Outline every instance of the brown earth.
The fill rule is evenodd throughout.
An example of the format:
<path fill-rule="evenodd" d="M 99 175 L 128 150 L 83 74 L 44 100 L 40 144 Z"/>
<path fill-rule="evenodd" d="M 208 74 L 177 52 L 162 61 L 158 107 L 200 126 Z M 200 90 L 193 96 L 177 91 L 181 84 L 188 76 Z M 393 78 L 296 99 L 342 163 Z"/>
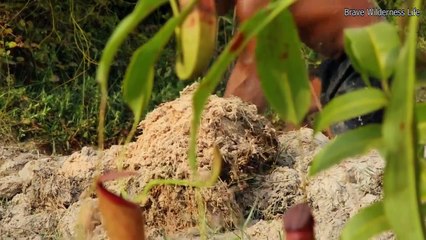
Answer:
<path fill-rule="evenodd" d="M 206 219 L 210 230 L 208 239 L 238 239 L 248 236 L 252 239 L 283 239 L 281 216 L 290 206 L 306 200 L 313 209 L 316 225 L 315 232 L 318 240 L 337 239 L 345 222 L 361 208 L 367 206 L 381 198 L 381 181 L 384 165 L 382 158 L 374 151 L 364 156 L 349 159 L 313 178 L 307 178 L 307 171 L 314 156 L 329 140 L 322 134 L 313 136 L 313 131 L 307 128 L 285 133 L 277 131 L 266 118 L 256 114 L 256 108 L 237 99 L 227 99 L 211 96 L 205 109 L 199 134 L 197 155 L 201 176 L 208 176 L 211 169 L 212 147 L 218 145 L 224 161 L 220 179 L 215 186 L 200 190 L 206 206 Z M 0 236 L 4 239 L 107 239 L 101 224 L 102 220 L 97 211 L 98 200 L 91 190 L 93 179 L 97 174 L 115 168 L 118 159 L 123 162 L 125 169 L 137 171 L 140 176 L 125 181 L 124 186 L 116 183 L 106 185 L 111 190 L 117 192 L 123 187 L 132 196 L 140 192 L 151 178 L 189 178 L 187 155 L 191 114 L 191 94 L 196 84 L 183 91 L 179 99 L 163 104 L 149 114 L 140 125 L 142 132 L 137 141 L 125 146 L 114 146 L 104 151 L 101 156 L 94 149 L 86 147 L 69 156 L 43 156 L 34 151 L 24 151 L 17 147 L 0 146 Z M 165 235 L 170 239 L 198 239 L 198 213 L 193 188 L 174 186 L 157 186 L 150 193 L 150 200 L 143 206 L 149 239 L 162 239 Z M 392 239 L 392 234 L 382 235 L 379 239 Z M 245 227 L 244 223 L 252 210 L 253 214 Z"/>

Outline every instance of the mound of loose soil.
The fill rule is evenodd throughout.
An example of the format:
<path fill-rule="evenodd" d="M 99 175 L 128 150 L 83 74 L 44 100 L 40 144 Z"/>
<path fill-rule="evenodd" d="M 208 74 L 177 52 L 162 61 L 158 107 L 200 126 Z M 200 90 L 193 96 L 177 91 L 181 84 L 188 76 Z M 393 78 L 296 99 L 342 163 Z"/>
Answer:
<path fill-rule="evenodd" d="M 361 208 L 381 198 L 381 176 L 384 165 L 379 155 L 373 152 L 363 157 L 349 159 L 314 178 L 307 179 L 307 171 L 313 157 L 329 139 L 321 135 L 313 136 L 312 130 L 306 129 L 284 133 L 277 133 L 267 119 L 256 114 L 256 108 L 237 99 L 224 99 L 211 95 L 204 112 L 197 144 L 197 157 L 201 175 L 207 177 L 211 171 L 212 147 L 218 146 L 223 157 L 223 168 L 218 182 L 215 186 L 200 190 L 206 207 L 206 219 L 211 230 L 210 239 L 231 239 L 243 233 L 255 239 L 279 239 L 283 235 L 280 216 L 291 206 L 302 201 L 308 201 L 313 208 L 316 225 L 316 239 L 337 239 L 343 224 Z M 34 239 L 60 238 L 65 239 L 82 238 L 84 234 L 91 239 L 107 239 L 101 225 L 102 220 L 97 210 L 97 198 L 89 191 L 94 176 L 109 169 L 114 169 L 122 151 L 125 169 L 139 172 L 139 176 L 126 181 L 125 188 L 132 195 L 138 194 L 151 178 L 190 178 L 190 169 L 187 162 L 187 154 L 191 116 L 191 95 L 196 84 L 183 91 L 180 98 L 160 106 L 148 115 L 140 125 L 142 133 L 135 142 L 124 147 L 114 146 L 104 151 L 100 157 L 92 148 L 85 148 L 67 157 L 54 157 L 40 156 L 35 153 L 23 153 L 0 147 L 0 198 L 4 200 L 0 206 L 0 235 L 7 239 L 25 238 Z M 179 186 L 156 186 L 150 193 L 150 200 L 142 206 L 145 213 L 149 239 L 155 239 L 165 235 L 173 239 L 196 239 L 198 214 L 193 189 Z M 107 184 L 109 189 L 117 192 L 121 189 L 118 184 Z M 251 211 L 252 219 L 246 227 L 241 227 Z"/>
<path fill-rule="evenodd" d="M 241 208 L 237 202 L 236 195 L 240 192 L 244 191 L 247 180 L 269 168 L 277 153 L 278 143 L 275 132 L 268 121 L 263 117 L 259 116 L 255 107 L 247 105 L 237 99 L 228 100 L 215 96 L 211 96 L 205 108 L 199 133 L 197 157 L 199 164 L 199 172 L 207 177 L 210 173 L 214 146 L 218 146 L 223 158 L 223 169 L 221 173 L 221 180 L 213 187 L 203 189 L 201 193 L 207 207 L 207 217 L 209 225 L 213 228 L 233 229 L 244 220 L 241 214 Z M 190 171 L 187 154 L 189 145 L 189 137 L 192 112 L 192 91 L 196 85 L 184 90 L 180 99 L 164 104 L 149 114 L 140 125 L 143 133 L 138 139 L 133 149 L 127 153 L 131 156 L 125 161 L 132 170 L 136 169 L 141 173 L 141 177 L 129 183 L 129 193 L 137 193 L 151 179 L 159 178 L 163 179 L 168 178 L 181 179 L 190 177 Z M 144 206 L 148 230 L 163 228 L 168 235 L 190 227 L 195 227 L 198 220 L 198 211 L 192 188 L 173 186 L 159 186 L 152 190 L 151 199 Z"/>

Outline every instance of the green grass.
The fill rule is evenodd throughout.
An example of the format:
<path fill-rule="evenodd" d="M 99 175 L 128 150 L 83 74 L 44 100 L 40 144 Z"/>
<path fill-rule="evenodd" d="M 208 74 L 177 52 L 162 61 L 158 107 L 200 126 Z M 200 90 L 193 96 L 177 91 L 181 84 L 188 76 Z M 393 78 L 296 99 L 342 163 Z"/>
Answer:
<path fill-rule="evenodd" d="M 0 135 L 5 138 L 21 141 L 35 141 L 41 149 L 48 153 L 56 152 L 65 154 L 78 149 L 85 145 L 96 145 L 97 133 L 99 98 L 98 86 L 94 78 L 98 59 L 109 36 L 119 21 L 131 11 L 136 1 L 120 2 L 113 3 L 97 0 L 90 3 L 80 0 L 69 1 L 62 3 L 54 3 L 48 0 L 43 0 L 27 3 L 14 3 L 2 4 L 0 10 L 0 83 Z M 121 91 L 121 83 L 129 60 L 134 50 L 150 38 L 171 15 L 166 7 L 157 11 L 133 33 L 130 39 L 126 41 L 114 63 L 110 79 L 108 110 L 105 129 L 106 135 L 106 145 L 117 144 L 124 138 L 132 122 L 131 112 L 123 102 Z M 157 65 L 153 95 L 148 110 L 151 110 L 160 103 L 174 99 L 189 82 L 179 82 L 174 73 L 174 43 L 171 42 Z M 99 15 L 100 11 L 106 14 Z"/>
<path fill-rule="evenodd" d="M 19 141 L 33 141 L 43 150 L 48 153 L 69 153 L 86 145 L 96 145 L 99 99 L 98 87 L 94 78 L 98 60 L 105 43 L 118 22 L 132 10 L 136 0 L 130 1 L 107 2 L 100 0 L 90 2 L 75 0 L 58 3 L 47 0 L 29 2 L 7 3 L 0 4 L 0 135 L 4 139 Z M 117 144 L 125 137 L 132 123 L 132 113 L 123 103 L 121 91 L 121 83 L 131 55 L 135 49 L 149 39 L 172 14 L 166 6 L 155 12 L 135 31 L 122 47 L 112 69 L 110 81 L 108 109 L 106 125 L 106 145 Z M 192 81 L 183 82 L 178 80 L 174 72 L 175 55 L 174 48 L 175 44 L 172 40 L 156 66 L 154 90 L 147 110 L 150 111 L 161 103 L 175 99 L 183 88 Z M 217 55 L 231 39 L 233 30 L 232 13 L 220 18 Z M 303 47 L 303 52 L 309 65 L 318 65 L 319 57 L 309 49 Z M 231 70 L 230 67 L 216 93 L 221 97 Z M 422 14 L 420 31 L 423 38 L 426 34 L 426 15 Z M 426 44 L 422 48 L 426 53 Z M 18 44 L 13 49 L 11 44 Z"/>
<path fill-rule="evenodd" d="M 0 4 L 0 136 L 18 141 L 34 141 L 38 147 L 48 153 L 55 152 L 65 154 L 78 149 L 85 145 L 96 145 L 97 133 L 99 98 L 98 86 L 94 78 L 98 59 L 109 36 L 120 20 L 133 10 L 136 0 L 130 1 L 107 2 L 100 0 L 89 2 L 78 0 L 56 3 L 46 0 L 26 3 L 11 3 Z M 133 116 L 122 100 L 121 85 L 127 65 L 134 50 L 153 36 L 172 14 L 168 7 L 164 6 L 152 14 L 131 36 L 123 45 L 114 63 L 111 73 L 110 80 L 108 109 L 105 129 L 106 135 L 106 146 L 119 143 L 124 139 L 130 128 Z M 158 104 L 175 99 L 183 88 L 192 81 L 179 81 L 174 72 L 175 56 L 175 42 L 171 40 L 156 67 L 154 90 L 147 111 L 154 109 Z M 221 18 L 218 53 L 232 36 L 232 15 Z M 224 80 L 217 91 L 219 95 L 223 93 L 225 82 Z M 11 48 L 12 44 L 17 46 Z"/>

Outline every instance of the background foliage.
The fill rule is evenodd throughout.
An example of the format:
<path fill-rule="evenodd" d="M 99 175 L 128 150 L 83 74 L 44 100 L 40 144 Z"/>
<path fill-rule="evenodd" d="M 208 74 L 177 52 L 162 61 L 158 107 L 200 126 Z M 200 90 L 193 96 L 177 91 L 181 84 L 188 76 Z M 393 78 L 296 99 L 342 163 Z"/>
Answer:
<path fill-rule="evenodd" d="M 66 153 L 83 146 L 95 144 L 99 102 L 98 86 L 94 78 L 97 62 L 106 41 L 120 20 L 132 10 L 137 1 L 108 1 L 98 0 L 89 2 L 80 0 L 70 1 L 60 1 L 42 0 L 40 1 L 11 1 L 0 5 L 0 135 L 12 140 L 34 140 L 40 148 L 48 152 Z M 132 116 L 122 100 L 120 83 L 122 80 L 132 52 L 140 45 L 148 40 L 172 14 L 170 9 L 166 6 L 154 12 L 123 45 L 113 65 L 109 86 L 109 96 L 106 131 L 106 143 L 111 144 L 118 143 L 126 134 L 131 124 Z M 178 80 L 173 71 L 173 65 L 175 61 L 174 43 L 170 42 L 155 71 L 156 78 L 154 90 L 148 111 L 160 103 L 174 99 L 187 83 Z M 221 21 L 221 43 L 229 38 L 232 27 L 229 21 Z"/>
<path fill-rule="evenodd" d="M 72 0 L 66 1 L 40 0 L 24 1 L 18 0 L 0 3 L 0 135 L 5 139 L 21 141 L 30 140 L 35 141 L 40 148 L 47 152 L 68 153 L 85 145 L 94 145 L 96 141 L 96 129 L 98 121 L 99 96 L 97 83 L 94 78 L 97 62 L 106 41 L 120 20 L 132 11 L 136 1 L 110 1 L 98 0 L 92 1 Z M 132 52 L 154 34 L 172 14 L 168 6 L 164 6 L 155 12 L 127 39 L 114 63 L 110 80 L 108 110 L 105 129 L 107 145 L 118 143 L 127 133 L 131 125 L 132 115 L 123 102 L 120 84 Z M 173 71 L 175 60 L 174 42 L 170 42 L 156 67 L 154 88 L 148 111 L 160 103 L 174 99 L 188 82 L 178 81 Z M 226 17 L 220 19 L 220 32 L 217 53 L 221 52 L 232 35 L 233 27 L 232 12 Z M 318 56 L 305 47 L 304 54 L 310 64 L 318 64 Z M 424 37 L 426 30 L 426 17 L 424 13 L 420 25 L 420 32 Z M 378 1 L 382 7 L 391 8 L 395 3 L 391 1 Z M 226 81 L 222 81 L 217 90 L 219 96 L 223 91 Z"/>

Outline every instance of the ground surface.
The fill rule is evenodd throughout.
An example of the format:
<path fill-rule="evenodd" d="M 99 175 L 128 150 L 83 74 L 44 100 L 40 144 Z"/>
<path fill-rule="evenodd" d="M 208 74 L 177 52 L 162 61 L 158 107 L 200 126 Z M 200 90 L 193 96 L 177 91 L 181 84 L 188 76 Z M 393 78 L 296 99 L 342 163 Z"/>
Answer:
<path fill-rule="evenodd" d="M 239 99 L 223 99 L 212 95 L 207 105 L 201 125 L 197 156 L 200 165 L 198 170 L 207 177 L 211 169 L 212 146 L 218 146 L 224 159 L 224 163 L 219 182 L 213 187 L 202 190 L 202 194 L 207 210 L 206 218 L 210 229 L 209 239 L 238 239 L 243 235 L 255 239 L 281 239 L 283 235 L 281 216 L 290 206 L 306 200 L 313 209 L 316 222 L 316 237 L 320 240 L 337 239 L 346 220 L 361 208 L 381 199 L 381 179 L 384 163 L 381 157 L 373 151 L 366 155 L 347 160 L 314 178 L 307 178 L 307 171 L 314 156 L 329 140 L 323 135 L 313 136 L 312 130 L 307 128 L 285 133 L 275 130 L 268 120 L 256 114 L 256 107 L 242 103 Z M 25 150 L 20 146 L 0 146 L 0 234 L 3 239 L 81 239 L 84 234 L 89 239 L 106 239 L 97 210 L 97 200 L 95 195 L 91 194 L 90 187 L 95 175 L 106 170 L 115 168 L 117 159 L 122 160 L 126 169 L 140 172 L 140 177 L 128 180 L 125 185 L 127 192 L 135 194 L 141 191 L 144 185 L 152 178 L 188 178 L 187 151 L 191 113 L 191 96 L 192 86 L 184 91 L 179 99 L 161 105 L 146 117 L 140 125 L 141 133 L 137 140 L 126 147 L 114 146 L 104 151 L 100 159 L 97 151 L 86 147 L 69 156 L 58 157 L 41 155 L 34 151 Z M 171 239 L 197 239 L 197 210 L 192 189 L 181 187 L 161 186 L 151 190 L 151 199 L 143 206 L 149 239 L 162 239 L 167 236 Z M 242 226 L 252 209 L 253 217 L 247 226 Z M 108 184 L 108 188 L 114 191 L 119 189 L 118 184 Z M 390 234 L 381 236 L 381 239 L 391 239 Z"/>

